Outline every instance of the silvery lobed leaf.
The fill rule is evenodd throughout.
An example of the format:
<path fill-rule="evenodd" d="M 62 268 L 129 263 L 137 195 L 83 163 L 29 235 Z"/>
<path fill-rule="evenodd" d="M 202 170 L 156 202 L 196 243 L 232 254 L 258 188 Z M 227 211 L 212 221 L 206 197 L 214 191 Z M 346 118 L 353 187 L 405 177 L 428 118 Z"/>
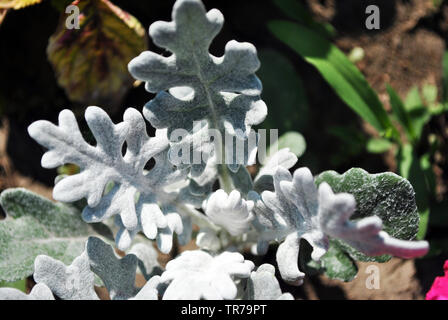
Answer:
<path fill-rule="evenodd" d="M 115 222 L 119 229 L 116 237 L 116 241 L 119 248 L 127 248 L 131 245 L 132 241 L 137 234 L 142 231 L 150 239 L 156 239 L 158 247 L 161 252 L 166 254 L 170 252 L 172 248 L 173 236 L 174 232 L 178 234 L 180 243 L 186 244 L 191 237 L 192 227 L 191 218 L 187 215 L 180 215 L 175 206 L 169 205 L 160 205 L 152 196 L 148 196 L 137 203 L 137 209 L 138 225 L 136 229 L 132 230 L 127 229 L 123 224 L 121 220 L 117 217 Z M 160 228 L 160 221 L 161 217 L 166 223 L 166 227 Z"/>
<path fill-rule="evenodd" d="M 222 243 L 222 239 L 220 237 L 221 233 L 218 233 L 210 228 L 205 227 L 200 229 L 196 237 L 196 245 L 201 249 L 213 252 L 217 252 L 223 247 Z"/>
<path fill-rule="evenodd" d="M 290 148 L 283 148 L 272 154 L 267 157 L 263 166 L 261 167 L 254 180 L 254 190 L 260 193 L 265 190 L 274 191 L 273 176 L 278 166 L 288 169 L 292 168 L 296 164 L 298 160 L 297 156 L 288 149 Z"/>
<path fill-rule="evenodd" d="M 155 275 L 159 275 L 162 273 L 162 269 L 157 259 L 158 255 L 157 251 L 153 248 L 152 243 L 139 242 L 134 244 L 126 254 L 134 254 L 138 259 L 138 266 L 140 271 L 147 281 L 153 276 Z"/>
<path fill-rule="evenodd" d="M 137 257 L 133 254 L 129 254 L 121 259 L 117 258 L 112 248 L 98 238 L 92 237 L 87 240 L 85 251 L 73 261 L 71 265 L 67 266 L 63 263 L 48 256 L 40 255 L 35 260 L 35 266 L 34 279 L 37 283 L 33 288 L 30 295 L 26 295 L 18 290 L 11 288 L 0 288 L 0 300 L 10 299 L 17 300 L 25 300 L 54 299 L 53 294 L 58 298 L 64 300 L 98 300 L 99 298 L 94 290 L 95 274 L 99 276 L 105 284 L 111 298 L 116 299 L 147 300 L 158 300 L 158 289 L 164 290 L 165 286 L 160 283 L 160 276 L 152 276 L 143 287 L 139 289 L 135 287 L 135 272 L 137 265 Z M 133 250 L 143 253 L 147 255 L 148 251 L 141 248 Z"/>
<path fill-rule="evenodd" d="M 39 255 L 35 261 L 35 271 L 33 277 L 37 284 L 42 283 L 49 287 L 52 292 L 59 298 L 63 300 L 97 300 L 99 299 L 94 289 L 94 274 L 91 270 L 88 256 L 86 252 L 83 252 L 83 254 L 75 259 L 71 265 L 67 267 L 64 263 L 44 255 Z"/>
<path fill-rule="evenodd" d="M 219 226 L 223 227 L 233 236 L 237 236 L 246 232 L 249 228 L 253 217 L 251 212 L 254 205 L 253 201 L 247 201 L 243 199 L 238 191 L 234 190 L 228 195 L 224 190 L 220 189 L 212 194 L 207 201 L 205 212 L 212 222 Z"/>
<path fill-rule="evenodd" d="M 93 272 L 99 276 L 104 283 L 112 300 L 123 300 L 131 298 L 135 296 L 137 292 L 135 285 L 137 262 L 137 258 L 134 254 L 130 254 L 120 259 L 116 256 L 112 247 L 98 238 L 90 237 L 87 242 L 86 247 L 86 253 L 90 263 L 90 267 Z"/>
<path fill-rule="evenodd" d="M 353 168 L 342 174 L 333 171 L 326 171 L 316 176 L 315 181 L 318 186 L 323 182 L 328 183 L 334 192 L 339 193 L 343 192 L 352 194 L 356 201 L 356 211 L 351 219 L 357 219 L 375 216 L 381 218 L 383 225 L 383 230 L 395 238 L 407 240 L 415 239 L 419 230 L 419 217 L 416 200 L 416 192 L 409 181 L 393 173 L 389 172 L 374 174 L 370 174 L 366 171 L 360 168 Z M 384 262 L 388 261 L 392 256 L 388 255 L 376 256 L 374 257 L 365 255 L 346 244 L 334 238 L 330 244 L 338 249 L 346 252 L 354 259 L 358 261 L 369 261 Z"/>
<path fill-rule="evenodd" d="M 88 222 L 98 222 L 113 216 L 119 216 L 119 221 L 127 232 L 134 233 L 144 225 L 151 229 L 149 235 L 152 240 L 157 236 L 159 228 L 164 233 L 175 231 L 182 232 L 181 221 L 173 228 L 169 220 L 159 208 L 159 203 L 169 203 L 176 197 L 163 191 L 163 186 L 185 178 L 185 172 L 174 167 L 165 160 L 168 144 L 165 131 L 159 131 L 156 137 L 147 137 L 145 121 L 137 110 L 130 108 L 125 111 L 123 123 L 114 124 L 105 112 L 97 107 L 88 107 L 85 114 L 86 121 L 96 140 L 96 146 L 89 145 L 82 136 L 74 115 L 71 111 L 65 110 L 60 113 L 58 126 L 46 121 L 37 121 L 28 128 L 29 134 L 39 143 L 49 149 L 42 158 L 42 167 L 53 168 L 66 163 L 73 163 L 81 167 L 81 172 L 58 181 L 53 191 L 54 199 L 69 203 L 86 197 L 88 205 L 83 211 L 83 219 Z M 147 173 L 143 172 L 145 165 L 151 158 L 155 158 L 157 165 Z M 130 247 L 131 241 L 122 241 L 117 237 L 117 244 L 122 251 Z M 112 190 L 105 192 L 106 187 L 110 182 L 114 183 Z M 122 156 L 122 148 L 126 141 L 126 153 Z M 170 249 L 172 244 L 164 244 L 165 250 Z M 178 215 L 174 211 L 170 215 Z"/>
<path fill-rule="evenodd" d="M 266 240 L 275 240 L 281 242 L 276 254 L 279 270 L 283 279 L 292 284 L 301 285 L 304 274 L 298 269 L 298 262 L 300 239 L 305 239 L 313 248 L 311 255 L 313 260 L 318 261 L 327 252 L 330 238 L 338 239 L 359 251 L 368 255 L 375 255 L 389 254 L 405 258 L 411 258 L 424 255 L 428 249 L 428 243 L 424 241 L 410 241 L 400 240 L 392 237 L 382 230 L 382 220 L 375 216 L 352 221 L 348 219 L 354 214 L 356 206 L 355 199 L 351 194 L 343 193 L 335 195 L 327 183 L 322 183 L 317 189 L 311 172 L 306 168 L 297 169 L 292 176 L 286 169 L 278 167 L 274 175 L 275 192 L 265 191 L 260 195 L 252 192 L 250 197 L 256 202 L 254 211 L 259 224 L 263 227 L 260 238 Z"/>
<path fill-rule="evenodd" d="M 135 297 L 128 299 L 131 300 L 158 300 L 158 295 L 157 284 L 159 284 L 152 281 L 148 281 L 139 291 L 135 296 Z"/>
<path fill-rule="evenodd" d="M 6 219 L 0 221 L 0 281 L 13 281 L 27 277 L 33 274 L 35 258 L 40 254 L 46 254 L 65 263 L 70 263 L 83 252 L 87 238 L 92 235 L 101 235 L 108 240 L 111 232 L 103 223 L 86 224 L 81 217 L 81 212 L 72 206 L 60 203 L 56 203 L 22 188 L 6 189 L 1 193 L 0 202 L 3 209 L 7 214 Z"/>
<path fill-rule="evenodd" d="M 289 293 L 282 293 L 279 283 L 275 275 L 275 269 L 273 265 L 267 264 L 263 264 L 257 268 L 257 270 L 252 272 L 247 282 L 245 295 L 245 299 L 252 300 L 294 300 L 293 296 Z"/>
<path fill-rule="evenodd" d="M 163 296 L 163 300 L 190 299 L 207 299 L 211 300 L 234 299 L 237 294 L 237 287 L 234 280 L 249 277 L 254 265 L 251 261 L 247 260 L 239 253 L 233 252 L 224 252 L 217 256 L 213 256 L 203 251 L 197 250 L 193 251 L 186 251 L 166 265 L 166 270 L 161 277 L 161 282 L 169 284 Z"/>
<path fill-rule="evenodd" d="M 266 106 L 259 96 L 261 92 L 261 83 L 254 73 L 260 67 L 255 48 L 252 44 L 233 41 L 228 42 L 223 57 L 215 57 L 209 53 L 209 46 L 222 27 L 224 19 L 220 11 L 213 9 L 207 12 L 200 0 L 178 0 L 174 5 L 171 22 L 157 21 L 150 26 L 149 33 L 155 44 L 171 52 L 170 56 L 166 57 L 150 51 L 145 51 L 129 63 L 129 71 L 136 78 L 146 82 L 146 90 L 158 95 L 144 107 L 144 115 L 155 128 L 168 128 L 169 137 L 176 130 L 185 132 L 183 141 L 188 145 L 187 150 L 199 150 L 193 146 L 193 135 L 197 137 L 207 136 L 206 129 L 217 129 L 222 138 L 214 140 L 222 142 L 227 134 L 244 142 L 248 139 L 251 127 L 263 121 L 267 112 Z M 201 174 L 209 160 L 215 157 L 221 164 L 225 162 L 232 172 L 236 172 L 241 164 L 246 164 L 250 150 L 241 152 L 243 163 L 234 161 L 233 157 L 224 158 L 221 148 L 216 148 L 217 144 L 210 148 L 210 143 L 204 143 L 199 148 L 200 153 L 210 158 L 200 160 L 192 170 L 192 175 L 197 176 Z M 201 125 L 199 130 L 194 130 L 199 124 Z M 179 142 L 175 140 L 173 145 Z"/>
<path fill-rule="evenodd" d="M 28 295 L 17 289 L 13 288 L 0 288 L 0 300 L 54 300 L 54 297 L 50 289 L 44 284 L 36 284 Z"/>

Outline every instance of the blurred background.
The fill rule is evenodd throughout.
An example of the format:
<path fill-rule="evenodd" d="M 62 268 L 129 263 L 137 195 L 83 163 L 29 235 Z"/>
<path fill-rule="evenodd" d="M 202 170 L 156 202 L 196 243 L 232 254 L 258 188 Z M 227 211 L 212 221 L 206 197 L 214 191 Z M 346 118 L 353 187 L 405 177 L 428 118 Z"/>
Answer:
<path fill-rule="evenodd" d="M 436 275 L 441 275 L 443 262 L 448 256 L 448 57 L 446 50 L 448 35 L 448 1 L 438 0 L 252 0 L 230 1 L 202 0 L 208 9 L 217 8 L 223 12 L 227 22 L 210 49 L 214 55 L 222 55 L 226 41 L 232 40 L 252 42 L 257 48 L 261 64 L 258 74 L 264 86 L 262 97 L 270 110 L 262 128 L 279 129 L 280 134 L 292 131 L 300 132 L 306 142 L 306 150 L 299 160 L 298 166 L 307 166 L 316 174 L 329 169 L 342 173 L 353 167 L 361 167 L 371 173 L 391 171 L 409 179 L 415 190 L 421 221 L 419 238 L 430 240 L 431 252 L 424 258 L 413 261 L 394 259 L 380 266 L 382 277 L 381 290 L 366 290 L 365 285 L 365 265 L 359 264 L 360 271 L 357 279 L 349 283 L 330 280 L 322 276 L 311 277 L 299 288 L 285 286 L 285 290 L 306 299 L 422 299 Z M 89 134 L 82 116 L 86 107 L 94 104 L 106 110 L 116 122 L 121 120 L 125 110 L 130 107 L 141 109 L 152 97 L 140 83 L 134 81 L 127 72 L 127 63 L 145 49 L 163 53 L 148 38 L 147 31 L 150 24 L 157 20 L 169 20 L 174 0 L 157 1 L 145 0 L 83 0 L 74 2 L 80 9 L 80 29 L 67 29 L 66 21 L 70 14 L 64 11 L 73 1 L 55 0 L 0 0 L 0 190 L 20 185 L 50 198 L 54 179 L 58 172 L 41 168 L 40 159 L 44 150 L 28 136 L 27 128 L 33 121 L 44 119 L 56 122 L 59 111 L 67 108 L 75 111 L 85 134 Z M 368 30 L 366 8 L 375 4 L 379 10 L 379 29 Z M 78 168 L 67 166 L 58 169 L 59 173 L 74 173 Z"/>

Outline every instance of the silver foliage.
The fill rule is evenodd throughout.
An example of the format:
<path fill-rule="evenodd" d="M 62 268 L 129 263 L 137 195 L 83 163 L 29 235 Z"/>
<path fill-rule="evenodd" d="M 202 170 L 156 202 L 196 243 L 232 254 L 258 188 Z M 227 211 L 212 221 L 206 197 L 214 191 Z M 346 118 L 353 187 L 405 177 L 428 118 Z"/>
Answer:
<path fill-rule="evenodd" d="M 257 270 L 252 272 L 247 282 L 247 286 L 245 294 L 245 299 L 252 300 L 294 300 L 293 296 L 289 293 L 282 293 L 279 283 L 275 276 L 275 269 L 273 265 L 267 264 L 263 264 L 258 267 Z"/>
<path fill-rule="evenodd" d="M 237 295 L 237 287 L 234 280 L 249 277 L 254 265 L 251 261 L 247 260 L 239 253 L 233 252 L 224 252 L 217 256 L 213 256 L 204 251 L 198 250 L 193 251 L 185 251 L 175 259 L 168 262 L 166 270 L 161 277 L 161 282 L 169 284 L 163 296 L 163 300 L 207 299 L 212 300 L 231 299 L 235 299 Z"/>
<path fill-rule="evenodd" d="M 312 259 L 318 261 L 327 252 L 330 237 L 342 240 L 360 252 L 370 255 L 388 254 L 406 258 L 411 258 L 425 255 L 428 249 L 428 243 L 424 241 L 405 241 L 393 238 L 383 231 L 381 219 L 375 216 L 353 221 L 348 220 L 355 211 L 356 204 L 353 196 L 345 193 L 335 195 L 327 183 L 322 183 L 317 189 L 311 172 L 306 168 L 296 169 L 293 176 L 284 168 L 278 167 L 274 175 L 275 192 L 265 191 L 260 196 L 253 191 L 250 196 L 255 202 L 255 212 L 259 226 L 261 240 L 275 240 L 281 243 L 276 254 L 279 270 L 283 279 L 291 284 L 300 285 L 303 281 L 304 274 L 298 268 L 298 262 L 300 239 L 305 239 L 313 248 Z"/>
<path fill-rule="evenodd" d="M 200 0 L 178 0 L 174 5 L 171 22 L 157 21 L 150 26 L 149 34 L 156 45 L 171 52 L 170 56 L 166 57 L 150 51 L 144 52 L 129 63 L 129 71 L 137 79 L 144 81 L 146 90 L 157 94 L 155 98 L 146 104 L 143 112 L 145 116 L 155 128 L 168 128 L 168 134 L 177 129 L 184 129 L 189 134 L 183 137 L 183 143 L 187 144 L 186 148 L 196 151 L 206 156 L 201 165 L 195 164 L 191 172 L 193 177 L 200 177 L 209 160 L 214 161 L 224 158 L 223 147 L 215 148 L 208 143 L 202 144 L 198 150 L 193 145 L 193 139 L 203 137 L 208 129 L 217 129 L 223 137 L 228 135 L 244 141 L 248 139 L 251 126 L 258 124 L 263 121 L 267 113 L 267 107 L 259 97 L 262 88 L 261 83 L 254 73 L 260 66 L 255 47 L 251 44 L 234 41 L 227 42 L 223 57 L 215 57 L 209 53 L 209 46 L 224 24 L 224 17 L 219 10 L 213 9 L 207 12 Z M 237 172 L 240 163 L 232 159 L 225 161 L 232 172 Z M 250 150 L 245 153 L 244 165 L 248 163 Z M 195 131 L 195 123 L 202 127 Z M 172 141 L 174 145 L 179 141 Z M 198 179 L 205 181 L 203 177 Z"/>
<path fill-rule="evenodd" d="M 82 136 L 74 115 L 71 111 L 65 110 L 60 113 L 58 126 L 46 121 L 38 121 L 29 126 L 29 134 L 40 144 L 49 149 L 42 158 L 42 167 L 53 168 L 66 163 L 75 163 L 81 168 L 81 172 L 72 176 L 68 176 L 58 182 L 53 191 L 54 198 L 69 203 L 86 197 L 88 204 L 83 211 L 83 219 L 88 222 L 99 222 L 113 216 L 118 216 L 117 222 L 122 228 L 116 240 L 120 249 L 126 250 L 132 242 L 123 240 L 123 233 L 133 234 L 142 229 L 149 238 L 154 239 L 160 232 L 167 236 L 157 238 L 164 252 L 171 250 L 170 238 L 174 231 L 182 234 L 183 230 L 180 216 L 171 210 L 168 215 L 159 205 L 171 203 L 178 195 L 165 192 L 163 188 L 175 182 L 185 178 L 185 172 L 169 164 L 166 158 L 168 142 L 164 131 L 159 131 L 156 137 L 148 137 L 144 120 L 137 110 L 130 108 L 126 110 L 122 123 L 114 124 L 103 110 L 97 107 L 88 107 L 85 114 L 86 121 L 95 138 L 97 145 L 93 146 L 87 143 Z M 156 166 L 146 174 L 144 167 L 151 158 L 155 158 Z M 106 184 L 114 182 L 113 189 L 105 193 Z M 126 142 L 126 153 L 122 156 L 122 146 Z M 169 240 L 164 244 L 164 239 Z"/>

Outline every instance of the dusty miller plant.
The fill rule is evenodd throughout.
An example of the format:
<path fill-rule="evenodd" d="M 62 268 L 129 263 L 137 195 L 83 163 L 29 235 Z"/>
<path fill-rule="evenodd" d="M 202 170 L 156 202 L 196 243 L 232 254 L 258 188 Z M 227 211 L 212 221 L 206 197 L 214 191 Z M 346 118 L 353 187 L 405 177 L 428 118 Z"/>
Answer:
<path fill-rule="evenodd" d="M 286 148 L 270 153 L 253 180 L 245 166 L 253 163 L 257 149 L 249 143 L 258 139 L 250 127 L 262 123 L 268 109 L 260 97 L 262 86 L 255 73 L 260 66 L 255 47 L 248 43 L 229 41 L 221 58 L 209 54 L 209 46 L 222 27 L 224 19 L 220 11 L 214 9 L 207 12 L 200 0 L 178 0 L 174 5 L 171 22 L 157 21 L 150 26 L 149 33 L 154 43 L 169 54 L 146 51 L 129 63 L 129 71 L 137 79 L 145 82 L 145 89 L 157 95 L 143 107 L 143 115 L 133 107 L 126 110 L 122 122 L 115 124 L 103 110 L 97 107 L 87 107 L 85 118 L 95 140 L 95 146 L 85 141 L 72 111 L 61 111 L 57 125 L 42 120 L 29 125 L 29 135 L 48 150 L 42 157 L 42 167 L 53 168 L 69 163 L 79 165 L 81 173 L 57 178 L 53 193 L 56 204 L 21 188 L 3 191 L 0 201 L 8 217 L 0 223 L 0 280 L 13 281 L 33 274 L 36 285 L 28 295 L 11 288 L 0 288 L 0 299 L 98 299 L 94 285 L 104 285 L 113 299 L 293 299 L 289 293 L 282 293 L 272 264 L 257 266 L 241 254 L 248 248 L 253 255 L 265 255 L 271 243 L 276 252 L 276 263 L 282 280 L 300 286 L 307 272 L 321 272 L 332 278 L 350 281 L 357 273 L 355 261 L 387 261 L 392 256 L 411 258 L 424 255 L 428 249 L 426 241 L 412 241 L 417 233 L 419 220 L 412 187 L 408 181 L 392 173 L 370 174 L 361 169 L 352 169 L 341 175 L 330 170 L 314 177 L 306 167 L 290 172 L 298 157 Z M 186 245 L 191 239 L 196 225 L 195 240 L 199 249 L 182 252 L 162 268 L 150 240 L 156 240 L 159 251 L 169 254 L 175 241 Z M 208 129 L 215 129 L 224 137 L 230 137 L 234 143 L 229 146 L 207 138 Z M 148 137 L 143 116 L 156 128 L 155 137 Z M 135 286 L 137 271 L 148 280 L 141 289 Z M 244 147 L 243 156 L 238 158 L 232 145 L 239 144 Z M 120 258 L 113 247 L 115 241 L 115 247 L 126 253 Z M 147 170 L 146 165 L 152 158 L 156 163 Z M 205 138 L 207 142 L 197 145 L 194 140 Z M 191 161 L 197 155 L 201 155 L 199 163 Z M 182 128 L 182 137 L 175 135 Z"/>

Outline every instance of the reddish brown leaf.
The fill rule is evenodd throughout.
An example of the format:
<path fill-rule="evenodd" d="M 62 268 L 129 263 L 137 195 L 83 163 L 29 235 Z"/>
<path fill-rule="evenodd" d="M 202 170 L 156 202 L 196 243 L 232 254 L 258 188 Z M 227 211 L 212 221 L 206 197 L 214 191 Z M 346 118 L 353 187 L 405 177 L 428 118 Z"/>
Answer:
<path fill-rule="evenodd" d="M 80 9 L 79 22 L 79 29 L 67 29 L 66 20 L 70 15 L 63 13 L 56 32 L 50 39 L 47 51 L 49 59 L 53 66 L 60 86 L 64 88 L 69 98 L 73 101 L 85 104 L 98 104 L 113 108 L 118 106 L 125 93 L 132 85 L 133 81 L 127 70 L 127 65 L 129 61 L 147 48 L 145 32 L 138 20 L 128 13 L 106 0 L 85 0 L 73 2 Z"/>

